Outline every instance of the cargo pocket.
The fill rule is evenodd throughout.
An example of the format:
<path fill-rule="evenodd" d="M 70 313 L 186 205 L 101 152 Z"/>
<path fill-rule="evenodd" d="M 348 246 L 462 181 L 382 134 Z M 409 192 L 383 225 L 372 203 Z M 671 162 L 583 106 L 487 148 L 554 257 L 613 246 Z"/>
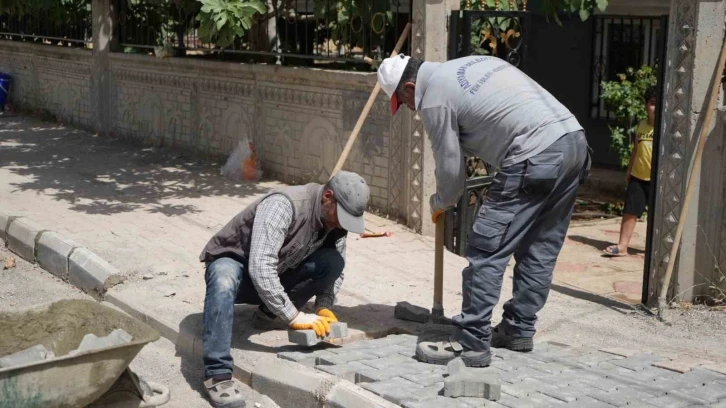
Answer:
<path fill-rule="evenodd" d="M 503 209 L 494 207 L 482 206 L 480 213 L 474 223 L 472 231 L 469 235 L 468 244 L 470 246 L 486 252 L 493 252 L 498 250 L 502 244 L 506 236 L 506 232 L 514 217 L 514 213 Z"/>
<path fill-rule="evenodd" d="M 549 194 L 554 188 L 558 180 L 563 161 L 563 152 L 544 152 L 526 160 L 526 170 L 522 186 L 522 190 L 525 194 L 534 195 L 540 195 Z"/>

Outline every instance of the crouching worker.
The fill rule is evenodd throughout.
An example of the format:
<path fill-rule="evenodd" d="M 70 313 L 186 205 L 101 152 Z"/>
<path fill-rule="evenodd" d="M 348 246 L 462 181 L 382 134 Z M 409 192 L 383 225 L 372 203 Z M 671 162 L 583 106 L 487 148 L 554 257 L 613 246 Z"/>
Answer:
<path fill-rule="evenodd" d="M 313 329 L 321 337 L 330 332 L 329 323 L 338 321 L 331 310 L 337 293 L 342 284 L 347 232 L 364 233 L 363 215 L 369 199 L 369 187 L 360 175 L 348 172 L 339 172 L 326 185 L 312 184 L 284 188 L 262 197 L 239 213 L 210 240 L 199 257 L 206 265 L 206 292 L 203 319 L 203 358 L 205 369 L 205 386 L 214 407 L 245 407 L 237 382 L 232 380 L 233 359 L 230 352 L 235 304 L 259 305 L 253 316 L 253 327 L 264 330 L 289 328 L 297 330 Z M 304 313 L 299 310 L 315 296 L 315 314 Z"/>

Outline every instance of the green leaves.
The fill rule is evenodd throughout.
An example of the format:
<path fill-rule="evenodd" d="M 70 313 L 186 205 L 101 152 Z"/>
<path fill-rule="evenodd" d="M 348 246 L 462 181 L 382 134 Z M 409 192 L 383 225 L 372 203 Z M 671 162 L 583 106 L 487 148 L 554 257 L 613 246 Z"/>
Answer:
<path fill-rule="evenodd" d="M 259 0 L 199 0 L 203 4 L 196 20 L 200 21 L 199 35 L 203 42 L 213 43 L 222 48 L 226 48 L 232 45 L 236 39 L 240 38 L 252 27 L 255 15 L 265 13 L 267 7 Z"/>
<path fill-rule="evenodd" d="M 602 81 L 602 87 L 601 98 L 609 110 L 615 114 L 617 122 L 623 126 L 610 127 L 611 135 L 611 147 L 620 157 L 622 167 L 627 167 L 632 149 L 630 137 L 634 132 L 638 122 L 647 117 L 644 98 L 645 91 L 657 83 L 654 69 L 649 66 L 644 66 L 637 70 L 629 68 L 623 73 L 617 75 L 617 80 L 611 81 Z"/>

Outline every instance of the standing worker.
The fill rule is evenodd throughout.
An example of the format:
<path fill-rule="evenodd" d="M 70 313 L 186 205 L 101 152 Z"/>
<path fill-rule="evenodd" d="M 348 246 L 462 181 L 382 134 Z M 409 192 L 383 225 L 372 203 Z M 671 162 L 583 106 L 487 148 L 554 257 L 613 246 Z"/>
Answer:
<path fill-rule="evenodd" d="M 545 304 L 553 277 L 553 270 L 569 225 L 579 185 L 588 176 L 590 164 L 589 150 L 583 129 L 572 113 L 543 88 L 514 66 L 499 58 L 487 56 L 466 57 L 442 63 L 427 62 L 401 55 L 384 60 L 378 70 L 378 82 L 391 99 L 393 114 L 403 104 L 419 112 L 431 141 L 435 160 L 437 189 L 430 199 L 433 223 L 447 209 L 455 205 L 466 188 L 465 156 L 475 156 L 499 168 L 469 235 L 466 255 L 470 265 L 463 270 L 462 311 L 452 319 L 457 331 L 450 340 L 438 342 L 422 342 L 417 346 L 416 355 L 421 361 L 443 365 L 460 356 L 467 366 L 484 367 L 491 363 L 490 346 L 525 352 L 533 349 L 536 315 Z M 505 269 L 512 254 L 515 258 L 513 296 L 505 303 L 502 322 L 492 330 L 491 325 L 492 312 L 499 299 Z"/>
<path fill-rule="evenodd" d="M 237 383 L 232 379 L 233 361 L 230 351 L 235 304 L 259 305 L 252 318 L 252 325 L 259 329 L 275 329 L 314 330 L 322 338 L 330 331 L 329 324 L 338 320 L 331 310 L 343 280 L 347 232 L 365 233 L 363 214 L 369 199 L 369 188 L 364 179 L 357 174 L 340 171 L 326 185 L 312 184 L 284 188 L 262 197 L 243 210 L 210 239 L 199 257 L 206 265 L 206 290 L 203 318 L 203 357 L 205 372 L 205 388 L 214 407 L 243 408 L 245 404 Z M 299 310 L 314 296 L 316 314 L 305 313 Z"/>

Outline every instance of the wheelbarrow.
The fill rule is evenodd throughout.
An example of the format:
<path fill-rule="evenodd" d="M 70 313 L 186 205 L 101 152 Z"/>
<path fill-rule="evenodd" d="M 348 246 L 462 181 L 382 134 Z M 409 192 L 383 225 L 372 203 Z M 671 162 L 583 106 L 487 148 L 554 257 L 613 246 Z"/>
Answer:
<path fill-rule="evenodd" d="M 89 300 L 63 300 L 20 311 L 0 312 L 0 356 L 11 354 L 40 344 L 53 352 L 56 358 L 0 369 L 0 408 L 63 407 L 85 407 L 99 400 L 108 400 L 107 392 L 112 388 L 132 383 L 138 388 L 138 380 L 128 368 L 129 364 L 146 344 L 160 339 L 159 333 L 142 322 L 114 309 Z M 73 355 L 67 354 L 77 347 L 86 334 L 91 333 L 97 336 L 104 336 L 119 328 L 131 335 L 133 339 L 128 343 L 83 352 Z M 115 406 L 130 406 L 115 399 Z M 138 403 L 134 406 L 159 406 Z"/>

